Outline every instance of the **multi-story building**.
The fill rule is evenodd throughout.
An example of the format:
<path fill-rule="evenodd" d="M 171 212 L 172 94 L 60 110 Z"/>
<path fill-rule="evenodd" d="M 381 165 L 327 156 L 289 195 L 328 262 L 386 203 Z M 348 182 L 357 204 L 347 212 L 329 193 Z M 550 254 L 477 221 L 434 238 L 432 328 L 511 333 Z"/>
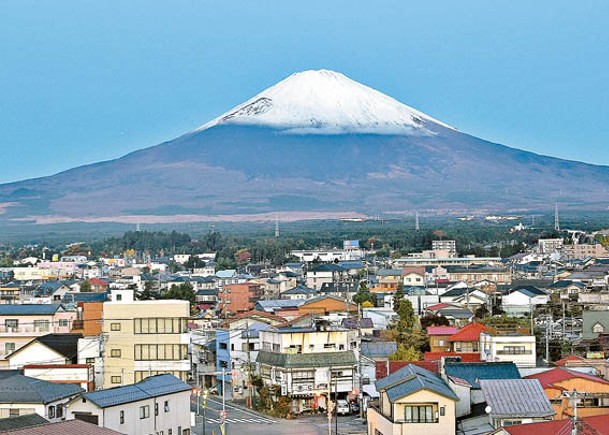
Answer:
<path fill-rule="evenodd" d="M 76 311 L 66 311 L 60 304 L 43 304 L 39 305 L 29 304 L 22 304 L 18 305 L 0 305 L 0 366 L 6 364 L 6 356 L 30 342 L 36 338 L 51 333 L 68 333 L 71 331 L 72 323 L 76 316 Z"/>
<path fill-rule="evenodd" d="M 367 413 L 368 434 L 390 434 L 395 435 L 408 433 L 415 434 L 442 435 L 456 433 L 456 403 L 460 399 L 439 376 L 413 364 L 409 364 L 386 377 L 376 381 L 376 387 L 380 394 L 379 407 L 368 406 Z"/>
<path fill-rule="evenodd" d="M 325 408 L 327 392 L 331 391 L 331 398 L 354 398 L 354 389 L 358 388 L 359 382 L 356 376 L 360 346 L 358 331 L 329 325 L 328 322 L 320 321 L 313 327 L 293 327 L 273 328 L 260 332 L 262 347 L 256 360 L 263 380 L 267 385 L 280 386 L 282 395 L 292 397 L 294 409 L 300 410 L 319 407 Z"/>
<path fill-rule="evenodd" d="M 503 333 L 489 329 L 480 334 L 480 357 L 481 361 L 492 362 L 513 362 L 519 367 L 536 367 L 536 340 L 534 335 L 528 335 L 515 331 Z"/>
<path fill-rule="evenodd" d="M 183 380 L 187 380 L 189 376 L 190 362 L 188 351 L 189 339 L 187 325 L 190 309 L 189 302 L 179 300 L 133 301 L 132 291 L 113 291 L 113 301 L 104 303 L 103 311 L 104 315 L 102 328 L 103 340 L 102 355 L 104 371 L 103 387 L 106 388 L 138 382 L 151 375 L 170 373 Z"/>
<path fill-rule="evenodd" d="M 605 257 L 609 256 L 609 250 L 605 247 L 600 244 L 571 244 L 569 245 L 563 245 L 561 253 L 561 256 L 569 259 L 572 258 L 578 259 L 591 258 Z"/>
<path fill-rule="evenodd" d="M 432 240 L 432 251 L 448 251 L 449 257 L 453 257 L 457 255 L 456 244 L 456 240 Z"/>
<path fill-rule="evenodd" d="M 225 285 L 218 294 L 220 300 L 219 307 L 224 317 L 233 316 L 240 313 L 252 310 L 255 304 L 263 295 L 263 290 L 261 285 L 256 283 L 247 282 L 245 283 Z"/>
<path fill-rule="evenodd" d="M 549 254 L 553 252 L 561 250 L 563 243 L 563 239 L 559 238 L 555 238 L 551 239 L 538 239 L 538 251 L 543 254 Z"/>
<path fill-rule="evenodd" d="M 253 311 L 239 315 L 225 323 L 223 328 L 216 330 L 216 345 L 217 365 L 214 371 L 221 372 L 223 368 L 227 372 L 232 372 L 231 376 L 226 376 L 226 385 L 222 384 L 222 374 L 217 375 L 219 383 L 226 388 L 226 396 L 238 399 L 251 397 L 251 375 L 260 347 L 260 332 L 272 326 L 287 322 L 284 318 L 263 312 Z"/>

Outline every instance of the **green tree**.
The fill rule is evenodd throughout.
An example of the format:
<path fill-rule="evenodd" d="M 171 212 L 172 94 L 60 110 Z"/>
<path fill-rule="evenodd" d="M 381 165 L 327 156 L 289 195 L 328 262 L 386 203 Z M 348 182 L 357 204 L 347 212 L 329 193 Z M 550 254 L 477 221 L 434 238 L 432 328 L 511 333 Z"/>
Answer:
<path fill-rule="evenodd" d="M 396 352 L 390 355 L 389 358 L 390 361 L 419 361 L 421 358 L 421 353 L 415 348 L 411 346 L 407 346 L 403 344 L 399 344 Z"/>
<path fill-rule="evenodd" d="M 375 295 L 371 293 L 367 286 L 365 282 L 362 281 L 359 288 L 357 293 L 353 297 L 353 302 L 359 305 L 365 302 L 369 302 L 374 305 L 376 301 Z"/>
<path fill-rule="evenodd" d="M 87 293 L 92 291 L 91 284 L 89 280 L 88 279 L 84 281 L 83 281 L 80 286 L 80 291 L 84 293 Z"/>
<path fill-rule="evenodd" d="M 189 301 L 191 305 L 194 304 L 196 299 L 193 287 L 190 283 L 185 283 L 173 286 L 168 290 L 163 293 L 163 299 L 172 299 L 185 300 Z"/>

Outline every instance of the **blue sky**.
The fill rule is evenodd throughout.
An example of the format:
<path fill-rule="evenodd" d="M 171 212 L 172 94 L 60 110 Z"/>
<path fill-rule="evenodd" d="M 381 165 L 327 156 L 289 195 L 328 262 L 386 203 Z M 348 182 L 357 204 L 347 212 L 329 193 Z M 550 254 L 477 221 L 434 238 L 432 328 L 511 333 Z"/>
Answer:
<path fill-rule="evenodd" d="M 336 70 L 466 132 L 499 143 L 552 156 L 609 165 L 609 85 L 609 1 L 515 0 L 504 2 L 475 0 L 415 1 L 394 0 L 360 1 L 239 1 L 176 0 L 172 1 L 3 0 L 0 4 L 0 129 L 2 165 L 0 183 L 48 175 L 79 165 L 120 157 L 128 152 L 167 141 L 202 124 L 294 72 L 322 68 Z"/>

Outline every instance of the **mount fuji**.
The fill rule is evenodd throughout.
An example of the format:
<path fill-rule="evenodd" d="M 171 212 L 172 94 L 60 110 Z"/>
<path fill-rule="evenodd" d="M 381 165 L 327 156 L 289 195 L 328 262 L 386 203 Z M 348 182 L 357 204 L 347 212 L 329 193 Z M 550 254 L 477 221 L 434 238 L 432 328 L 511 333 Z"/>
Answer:
<path fill-rule="evenodd" d="M 168 222 L 205 220 L 268 219 L 278 214 L 284 219 L 360 216 L 381 212 L 412 213 L 416 210 L 438 213 L 459 213 L 549 210 L 556 201 L 573 210 L 605 210 L 608 204 L 609 167 L 552 158 L 485 141 L 457 130 L 386 95 L 335 72 L 322 70 L 296 73 L 204 125 L 169 142 L 136 151 L 118 159 L 79 167 L 51 176 L 0 185 L 0 219 L 6 221 L 47 223 L 68 221 Z"/>

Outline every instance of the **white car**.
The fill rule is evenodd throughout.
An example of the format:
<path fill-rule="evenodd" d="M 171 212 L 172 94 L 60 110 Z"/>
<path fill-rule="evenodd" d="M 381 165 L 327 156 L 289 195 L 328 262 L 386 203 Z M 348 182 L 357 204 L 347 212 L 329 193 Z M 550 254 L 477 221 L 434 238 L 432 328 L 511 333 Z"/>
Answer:
<path fill-rule="evenodd" d="M 343 399 L 339 399 L 336 403 L 336 413 L 339 415 L 346 415 L 350 414 L 350 407 L 347 401 Z"/>

